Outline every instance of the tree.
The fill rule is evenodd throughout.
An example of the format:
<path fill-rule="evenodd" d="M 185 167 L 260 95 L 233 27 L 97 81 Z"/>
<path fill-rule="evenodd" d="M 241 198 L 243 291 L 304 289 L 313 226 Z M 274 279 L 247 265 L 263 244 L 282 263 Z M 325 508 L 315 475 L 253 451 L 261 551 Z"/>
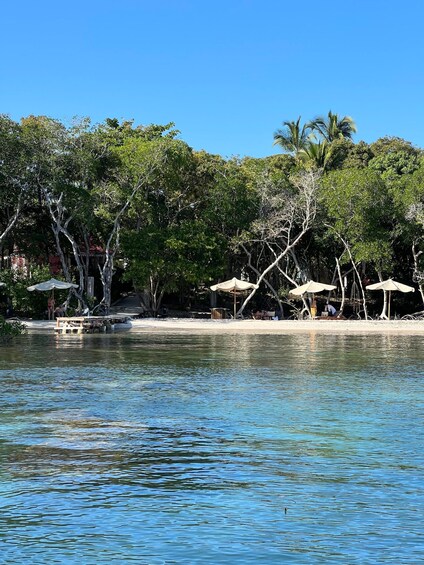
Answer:
<path fill-rule="evenodd" d="M 424 255 L 424 164 L 421 164 L 420 168 L 411 175 L 406 175 L 397 182 L 391 186 L 391 191 L 394 201 L 397 223 L 397 235 L 403 247 L 409 246 L 412 253 L 413 265 L 413 279 L 418 285 L 423 305 L 424 303 L 424 265 L 423 261 Z M 405 263 L 404 257 L 402 263 Z"/>
<path fill-rule="evenodd" d="M 333 114 L 331 110 L 328 113 L 327 117 L 319 116 L 306 125 L 312 132 L 317 132 L 323 139 L 329 143 L 341 138 L 351 139 L 353 135 L 357 131 L 355 123 L 351 117 L 347 116 L 341 117 L 337 114 Z"/>
<path fill-rule="evenodd" d="M 320 201 L 326 212 L 328 219 L 326 224 L 330 232 L 334 234 L 343 245 L 357 277 L 357 281 L 362 293 L 363 307 L 366 317 L 367 311 L 362 280 L 358 270 L 358 263 L 363 262 L 373 265 L 378 273 L 390 266 L 392 257 L 391 244 L 391 227 L 389 220 L 391 213 L 390 199 L 385 185 L 379 175 L 369 170 L 353 170 L 334 171 L 328 174 L 323 180 L 320 192 Z"/>
<path fill-rule="evenodd" d="M 226 161 L 220 157 L 207 154 L 203 152 L 194 153 L 181 141 L 167 141 L 171 155 L 154 177 L 154 185 L 143 195 L 137 196 L 132 207 L 132 226 L 123 233 L 123 247 L 128 267 L 126 278 L 131 278 L 137 290 L 145 290 L 146 308 L 156 314 L 160 308 L 161 300 L 166 292 L 183 292 L 187 295 L 189 290 L 206 284 L 232 269 L 233 255 L 230 245 L 233 236 L 252 219 L 252 196 L 247 184 L 246 166 L 235 159 Z"/>
<path fill-rule="evenodd" d="M 251 264 L 251 247 L 259 247 L 260 251 L 256 254 L 260 260 L 264 257 L 263 250 L 268 250 L 268 260 L 261 265 L 262 261 L 258 262 L 254 270 L 257 276 L 256 282 L 257 286 L 266 278 L 299 243 L 310 228 L 316 213 L 316 198 L 319 175 L 311 171 L 305 171 L 292 178 L 290 183 L 276 183 L 266 173 L 258 181 L 257 187 L 260 205 L 258 219 L 253 222 L 248 233 L 244 234 L 238 243 L 247 251 L 249 258 L 249 264 Z M 240 309 L 240 315 L 256 292 L 254 288 Z"/>
<path fill-rule="evenodd" d="M 296 121 L 283 121 L 283 128 L 278 130 L 274 133 L 274 145 L 279 145 L 284 150 L 296 156 L 302 149 L 304 149 L 310 138 L 310 132 L 311 130 L 310 125 L 306 125 L 300 126 L 301 115 Z"/>
<path fill-rule="evenodd" d="M 47 302 L 47 297 L 45 293 L 41 292 L 28 292 L 27 287 L 50 278 L 50 273 L 47 266 L 42 266 L 32 265 L 30 269 L 4 269 L 1 273 L 2 282 L 6 283 L 6 286 L 1 289 L 7 296 L 8 305 L 13 313 L 18 316 L 35 317 L 43 316 L 46 310 Z M 62 292 L 64 297 L 68 292 Z"/>
<path fill-rule="evenodd" d="M 222 237 L 211 231 L 205 223 L 200 220 L 191 220 L 187 219 L 162 228 L 155 226 L 147 226 L 136 233 L 132 231 L 123 233 L 122 246 L 128 264 L 125 277 L 133 282 L 135 288 L 138 292 L 147 291 L 149 299 L 145 307 L 156 316 L 160 310 L 163 297 L 166 292 L 175 292 L 187 285 L 197 285 L 201 282 L 209 280 L 218 273 L 222 272 L 223 263 L 222 250 Z"/>
<path fill-rule="evenodd" d="M 22 140 L 21 129 L 18 124 L 5 115 L 0 115 L 0 248 L 2 247 L 7 237 L 16 224 L 28 193 L 28 185 L 26 176 L 29 164 L 26 157 L 25 147 Z"/>
<path fill-rule="evenodd" d="M 369 145 L 363 141 L 361 141 L 355 144 L 350 141 L 346 140 L 338 140 L 333 143 L 336 144 L 343 143 L 347 145 L 348 150 L 341 163 L 341 167 L 345 169 L 362 169 L 367 167 L 369 162 L 373 157 L 374 155 Z"/>
<path fill-rule="evenodd" d="M 38 195 L 40 206 L 45 206 L 49 213 L 51 229 L 64 276 L 68 282 L 72 282 L 73 275 L 68 259 L 68 244 L 70 248 L 70 253 L 74 259 L 79 280 L 79 288 L 72 291 L 82 305 L 86 306 L 85 293 L 89 266 L 83 261 L 84 236 L 86 232 L 85 223 L 89 222 L 93 215 L 91 207 L 87 211 L 86 204 L 88 196 L 84 168 L 79 161 L 79 142 L 89 123 L 83 122 L 69 129 L 56 120 L 44 116 L 36 117 L 32 116 L 22 121 L 22 130 L 31 162 L 30 179 L 34 194 Z"/>
<path fill-rule="evenodd" d="M 119 146 L 113 149 L 119 162 L 119 166 L 109 180 L 101 185 L 97 191 L 98 204 L 96 213 L 101 220 L 99 234 L 103 246 L 105 258 L 100 270 L 103 292 L 102 304 L 107 311 L 111 301 L 111 287 L 115 258 L 120 248 L 120 240 L 122 225 L 128 223 L 133 225 L 134 236 L 148 226 L 153 225 L 161 228 L 171 222 L 193 203 L 186 197 L 183 168 L 185 161 L 192 152 L 184 142 L 167 137 L 162 137 L 147 141 L 141 136 L 130 136 Z"/>
<path fill-rule="evenodd" d="M 330 161 L 332 154 L 332 149 L 330 144 L 325 139 L 316 143 L 311 141 L 307 143 L 303 149 L 299 152 L 298 156 L 302 163 L 308 167 L 309 166 L 318 170 L 324 171 L 327 167 Z"/>
<path fill-rule="evenodd" d="M 411 143 L 400 138 L 394 137 L 384 137 L 371 144 L 370 148 L 373 154 L 373 158 L 369 162 L 369 168 L 379 173 L 383 179 L 390 183 L 394 181 L 404 174 L 411 174 L 418 169 L 422 156 L 422 152 L 413 147 Z"/>

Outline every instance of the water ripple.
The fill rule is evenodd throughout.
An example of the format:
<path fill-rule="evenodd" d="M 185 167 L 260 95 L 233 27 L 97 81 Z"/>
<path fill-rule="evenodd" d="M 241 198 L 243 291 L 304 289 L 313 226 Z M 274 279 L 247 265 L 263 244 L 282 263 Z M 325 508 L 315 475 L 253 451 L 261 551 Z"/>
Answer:
<path fill-rule="evenodd" d="M 420 336 L 330 336 L 312 333 L 293 336 L 149 336 L 145 335 L 71 336 L 67 339 L 37 335 L 24 336 L 25 348 L 8 345 L 2 350 L 0 414 L 0 563 L 141 564 L 187 563 L 416 564 L 424 561 L 420 518 L 424 503 L 424 443 L 422 429 L 424 398 L 422 382 L 423 355 Z"/>

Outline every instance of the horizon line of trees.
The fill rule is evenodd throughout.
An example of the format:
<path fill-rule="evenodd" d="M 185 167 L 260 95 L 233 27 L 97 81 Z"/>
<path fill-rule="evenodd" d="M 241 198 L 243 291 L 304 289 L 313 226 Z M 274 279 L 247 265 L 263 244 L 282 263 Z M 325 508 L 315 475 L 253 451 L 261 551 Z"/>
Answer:
<path fill-rule="evenodd" d="M 357 128 L 352 118 L 331 113 L 302 124 L 301 119 L 284 122 L 274 135 L 274 142 L 284 153 L 264 158 L 227 158 L 192 149 L 180 137 L 173 124 L 143 126 L 110 118 L 95 126 L 87 118 L 67 126 L 58 120 L 42 116 L 30 116 L 17 122 L 5 115 L 0 116 L 0 280 L 8 282 L 15 308 L 29 310 L 36 308 L 18 289 L 45 275 L 52 255 L 58 258 L 62 278 L 79 284 L 69 297 L 79 309 L 94 306 L 88 290 L 90 276 L 98 281 L 97 301 L 107 312 L 118 289 L 124 284 L 140 293 L 147 309 L 157 315 L 166 294 L 200 302 L 210 284 L 237 274 L 261 285 L 242 304 L 240 314 L 250 304 L 271 301 L 283 309 L 289 288 L 312 278 L 340 283 L 342 307 L 356 300 L 367 317 L 364 280 L 381 280 L 389 276 L 416 283 L 424 303 L 424 151 L 398 137 L 384 137 L 370 144 L 351 140 Z M 26 257 L 27 271 L 11 270 L 9 258 L 15 254 Z M 380 314 L 386 315 L 385 299 Z"/>

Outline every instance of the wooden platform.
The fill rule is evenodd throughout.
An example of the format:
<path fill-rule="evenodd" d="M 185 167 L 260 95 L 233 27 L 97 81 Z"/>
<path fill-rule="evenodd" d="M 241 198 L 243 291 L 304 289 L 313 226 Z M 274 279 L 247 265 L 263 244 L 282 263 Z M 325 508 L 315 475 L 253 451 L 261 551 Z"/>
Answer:
<path fill-rule="evenodd" d="M 102 332 L 112 331 L 117 323 L 125 323 L 129 317 L 121 315 L 112 315 L 108 316 L 87 316 L 65 317 L 58 317 L 56 320 L 55 332 L 59 334 L 68 334 L 77 333 L 75 334 Z"/>

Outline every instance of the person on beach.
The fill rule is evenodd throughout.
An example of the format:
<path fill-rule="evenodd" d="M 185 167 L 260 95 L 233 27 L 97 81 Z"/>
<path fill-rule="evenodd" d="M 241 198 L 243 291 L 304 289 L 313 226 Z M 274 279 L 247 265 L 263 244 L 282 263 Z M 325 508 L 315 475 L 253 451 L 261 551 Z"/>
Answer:
<path fill-rule="evenodd" d="M 47 312 L 48 316 L 48 320 L 54 320 L 55 318 L 55 301 L 52 295 L 48 300 L 48 308 Z"/>
<path fill-rule="evenodd" d="M 328 304 L 327 307 L 328 315 L 332 317 L 336 315 L 336 309 L 332 304 Z"/>
<path fill-rule="evenodd" d="M 55 318 L 59 317 L 63 317 L 65 314 L 65 306 L 62 304 L 57 307 L 54 312 L 54 316 Z"/>

